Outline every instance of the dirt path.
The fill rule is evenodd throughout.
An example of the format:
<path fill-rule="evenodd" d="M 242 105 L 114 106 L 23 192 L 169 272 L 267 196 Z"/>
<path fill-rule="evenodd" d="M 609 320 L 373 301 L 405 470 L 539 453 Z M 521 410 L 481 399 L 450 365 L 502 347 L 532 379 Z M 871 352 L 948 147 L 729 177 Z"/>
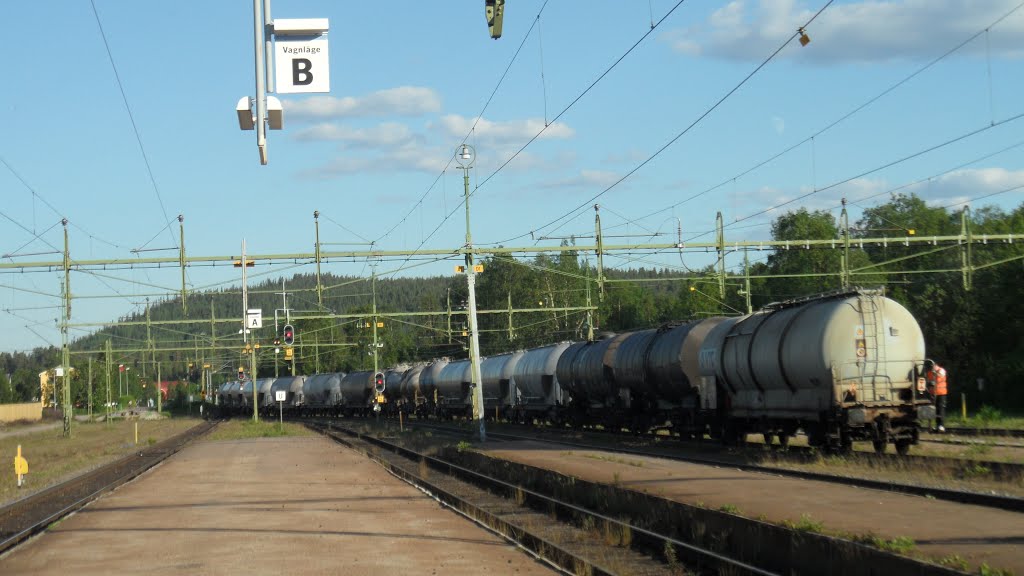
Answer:
<path fill-rule="evenodd" d="M 917 553 L 936 560 L 956 554 L 976 566 L 983 563 L 1024 575 L 1024 514 L 879 491 L 742 471 L 735 469 L 705 466 L 655 458 L 588 450 L 554 450 L 547 444 L 524 442 L 504 442 L 484 451 L 493 456 L 556 471 L 591 481 L 610 483 L 690 504 L 701 504 L 710 508 L 736 510 L 743 516 L 777 522 L 788 520 L 799 521 L 804 515 L 823 524 L 825 532 L 861 535 L 871 533 L 891 539 L 899 536 L 914 538 Z"/>
<path fill-rule="evenodd" d="M 366 459 L 320 437 L 201 442 L 192 445 L 157 468 L 65 520 L 39 538 L 0 559 L 0 573 L 9 574 L 333 574 L 387 575 L 402 574 L 551 574 L 546 567 L 499 538 L 436 503 Z"/>

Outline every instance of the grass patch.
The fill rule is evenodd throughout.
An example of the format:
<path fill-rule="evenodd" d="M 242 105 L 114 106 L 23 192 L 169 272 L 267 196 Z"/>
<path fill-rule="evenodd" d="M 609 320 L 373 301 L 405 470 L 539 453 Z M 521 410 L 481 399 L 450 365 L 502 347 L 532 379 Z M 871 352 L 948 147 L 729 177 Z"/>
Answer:
<path fill-rule="evenodd" d="M 719 511 L 735 515 L 740 515 L 741 513 L 740 509 L 736 506 L 731 504 L 726 504 L 719 507 Z"/>
<path fill-rule="evenodd" d="M 61 427 L 18 436 L 0 438 L 0 454 L 7 463 L 11 462 L 20 443 L 31 473 L 27 476 L 27 488 L 18 490 L 14 474 L 0 475 L 0 503 L 11 501 L 26 494 L 58 483 L 76 475 L 104 464 L 137 450 L 134 440 L 135 421 L 116 420 L 109 422 L 74 422 L 72 429 L 72 438 L 64 439 Z M 138 421 L 139 441 L 140 446 L 155 443 L 176 435 L 200 423 L 198 419 L 179 418 L 148 421 Z"/>
<path fill-rule="evenodd" d="M 881 550 L 903 555 L 909 555 L 916 547 L 915 541 L 909 537 L 899 536 L 889 539 L 884 538 L 871 533 L 853 536 L 851 539 L 855 542 L 868 545 Z"/>
<path fill-rule="evenodd" d="M 313 432 L 308 429 L 303 425 L 289 422 L 280 425 L 276 422 L 268 421 L 237 420 L 237 419 L 220 424 L 212 433 L 205 437 L 206 440 L 231 440 L 276 437 L 312 436 Z"/>
<path fill-rule="evenodd" d="M 976 428 L 993 428 L 1020 429 L 1024 428 L 1024 417 L 1016 416 L 1008 416 L 1002 413 L 1002 411 L 994 407 L 987 405 L 983 405 L 977 412 L 966 419 L 963 419 L 956 416 L 952 418 L 947 418 L 948 423 L 957 426 Z"/>
<path fill-rule="evenodd" d="M 1002 569 L 990 567 L 986 563 L 982 563 L 979 569 L 979 576 L 1013 576 L 1013 572 L 1009 570 Z"/>
<path fill-rule="evenodd" d="M 783 526 L 790 529 L 795 530 L 812 533 L 822 533 L 824 527 L 822 521 L 813 520 L 811 515 L 804 513 L 799 521 L 784 520 L 782 523 Z"/>

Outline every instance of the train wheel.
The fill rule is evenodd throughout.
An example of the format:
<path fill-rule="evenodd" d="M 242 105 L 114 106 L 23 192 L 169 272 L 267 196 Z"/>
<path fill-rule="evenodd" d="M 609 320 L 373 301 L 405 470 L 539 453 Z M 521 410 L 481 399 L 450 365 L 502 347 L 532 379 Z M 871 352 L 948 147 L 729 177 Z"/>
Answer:
<path fill-rule="evenodd" d="M 785 433 L 779 433 L 779 441 L 780 449 L 784 451 L 788 449 L 790 439 L 790 435 Z"/>
<path fill-rule="evenodd" d="M 906 456 L 909 452 L 911 444 L 911 440 L 898 440 L 895 444 L 896 448 L 896 452 L 901 456 Z"/>
<path fill-rule="evenodd" d="M 887 441 L 883 439 L 884 440 L 873 440 L 872 442 L 874 449 L 877 454 L 885 454 L 887 446 Z"/>

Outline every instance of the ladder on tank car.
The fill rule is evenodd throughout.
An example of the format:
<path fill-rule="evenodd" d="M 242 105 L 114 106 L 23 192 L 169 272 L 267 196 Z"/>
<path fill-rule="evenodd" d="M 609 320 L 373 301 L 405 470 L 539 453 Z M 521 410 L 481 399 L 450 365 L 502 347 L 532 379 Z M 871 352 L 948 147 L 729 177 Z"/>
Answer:
<path fill-rule="evenodd" d="M 885 338 L 882 314 L 878 304 L 878 296 L 873 294 L 862 294 L 860 298 L 860 309 L 863 331 L 863 356 L 861 386 L 861 399 L 867 401 L 875 401 L 879 400 L 878 386 L 887 384 L 888 380 L 884 375 L 880 376 L 880 370 L 885 370 Z M 884 395 L 886 399 L 890 400 L 890 390 L 886 389 Z"/>

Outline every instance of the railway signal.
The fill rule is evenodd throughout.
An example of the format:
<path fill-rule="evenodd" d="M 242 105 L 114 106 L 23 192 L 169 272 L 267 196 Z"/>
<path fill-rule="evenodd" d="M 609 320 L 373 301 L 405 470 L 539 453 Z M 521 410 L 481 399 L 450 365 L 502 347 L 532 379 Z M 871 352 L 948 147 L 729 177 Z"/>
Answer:
<path fill-rule="evenodd" d="M 500 38 L 502 34 L 503 17 L 505 0 L 485 0 L 485 15 L 488 25 L 490 36 L 494 39 Z"/>
<path fill-rule="evenodd" d="M 240 366 L 237 372 L 238 380 L 244 380 L 245 374 L 244 369 L 245 368 Z"/>
<path fill-rule="evenodd" d="M 385 389 L 385 375 L 381 372 L 377 372 L 374 376 L 374 386 L 375 392 L 379 395 L 383 393 Z"/>
<path fill-rule="evenodd" d="M 285 345 L 289 346 L 293 345 L 294 341 L 294 330 L 292 325 L 286 324 L 283 329 L 283 337 Z"/>

